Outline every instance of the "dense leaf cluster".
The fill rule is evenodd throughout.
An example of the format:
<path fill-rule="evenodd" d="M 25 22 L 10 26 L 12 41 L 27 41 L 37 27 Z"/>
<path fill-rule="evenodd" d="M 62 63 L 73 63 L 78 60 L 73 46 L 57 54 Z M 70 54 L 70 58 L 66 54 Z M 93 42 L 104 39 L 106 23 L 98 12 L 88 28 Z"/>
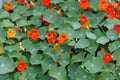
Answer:
<path fill-rule="evenodd" d="M 108 13 L 104 10 L 100 10 L 98 7 L 100 0 L 88 0 L 89 4 L 88 9 L 84 9 L 80 8 L 80 0 L 51 0 L 51 4 L 44 5 L 40 2 L 43 0 L 25 0 L 31 2 L 35 5 L 29 6 L 21 2 L 17 2 L 17 0 L 0 0 L 0 80 L 120 80 L 120 34 L 113 29 L 116 24 L 120 24 L 120 18 L 112 18 L 108 17 Z M 80 17 L 84 14 L 88 18 L 89 23 L 86 27 L 81 27 L 83 23 L 80 23 Z M 108 62 L 104 62 L 104 58 L 103 57 L 105 53 L 110 53 L 112 56 L 112 60 Z M 12 2 L 12 10 L 5 10 L 4 6 L 7 1 Z M 52 36 L 55 41 L 48 41 L 48 36 L 50 40 L 52 38 L 45 34 L 50 31 L 56 34 Z M 20 65 L 25 65 L 25 67 L 19 71 L 18 64 L 21 61 L 25 62 Z M 30 32 L 33 27 L 36 31 L 35 35 Z M 116 0 L 107 0 L 113 2 L 119 2 Z M 62 43 L 58 43 L 63 39 L 64 39 Z M 44 19 L 41 19 L 41 15 L 42 15 Z M 65 35 L 61 37 L 61 33 Z M 37 35 L 37 37 L 33 36 Z"/>

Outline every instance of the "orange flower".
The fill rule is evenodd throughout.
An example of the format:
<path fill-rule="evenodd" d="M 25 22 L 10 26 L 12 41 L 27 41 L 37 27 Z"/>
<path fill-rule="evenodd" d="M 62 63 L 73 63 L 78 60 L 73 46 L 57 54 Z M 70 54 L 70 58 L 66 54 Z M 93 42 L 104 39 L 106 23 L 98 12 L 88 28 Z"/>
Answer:
<path fill-rule="evenodd" d="M 51 0 L 40 0 L 43 2 L 41 2 L 43 5 L 50 6 L 51 2 Z"/>
<path fill-rule="evenodd" d="M 88 9 L 90 6 L 89 2 L 87 1 L 89 0 L 80 0 L 80 8 L 82 8 L 84 10 Z"/>
<path fill-rule="evenodd" d="M 0 49 L 0 54 L 4 53 L 2 52 L 4 51 Z"/>
<path fill-rule="evenodd" d="M 51 31 L 47 32 L 46 37 L 48 42 L 55 42 L 57 38 L 57 34 L 54 32 L 49 32 Z"/>
<path fill-rule="evenodd" d="M 113 29 L 117 32 L 120 33 L 120 24 L 116 24 Z"/>
<path fill-rule="evenodd" d="M 27 66 L 25 62 L 24 61 L 20 61 L 17 65 L 18 72 L 19 71 L 21 72 L 24 71 Z"/>
<path fill-rule="evenodd" d="M 116 12 L 115 16 L 116 18 L 120 18 L 120 11 Z"/>
<path fill-rule="evenodd" d="M 8 37 L 10 38 L 14 38 L 16 35 L 16 31 L 12 29 L 9 29 L 7 32 Z"/>
<path fill-rule="evenodd" d="M 108 62 L 112 60 L 113 58 L 112 54 L 110 53 L 105 53 L 103 57 L 104 62 Z"/>
<path fill-rule="evenodd" d="M 79 21 L 82 25 L 81 27 L 84 28 L 88 28 L 89 22 L 86 16 L 85 15 L 81 15 Z"/>
<path fill-rule="evenodd" d="M 63 44 L 65 40 L 69 39 L 68 38 L 68 34 L 62 32 L 61 34 L 60 32 L 59 38 L 58 36 L 57 41 L 61 44 Z"/>
<path fill-rule="evenodd" d="M 25 1 L 26 0 L 17 0 L 17 2 L 21 2 L 21 3 Z"/>
<path fill-rule="evenodd" d="M 31 29 L 28 33 L 28 37 L 29 37 L 34 40 L 38 39 L 40 36 L 39 31 L 38 30 L 33 28 L 34 29 Z"/>
<path fill-rule="evenodd" d="M 6 2 L 4 6 L 4 9 L 8 11 L 12 10 L 12 2 Z"/>
<path fill-rule="evenodd" d="M 105 0 L 100 0 L 100 3 L 98 4 L 98 8 L 104 10 L 105 10 L 108 5 L 108 2 Z"/>
<path fill-rule="evenodd" d="M 44 18 L 43 13 L 40 17 L 41 23 L 42 21 L 45 26 L 49 26 L 50 23 L 49 22 L 44 20 Z"/>

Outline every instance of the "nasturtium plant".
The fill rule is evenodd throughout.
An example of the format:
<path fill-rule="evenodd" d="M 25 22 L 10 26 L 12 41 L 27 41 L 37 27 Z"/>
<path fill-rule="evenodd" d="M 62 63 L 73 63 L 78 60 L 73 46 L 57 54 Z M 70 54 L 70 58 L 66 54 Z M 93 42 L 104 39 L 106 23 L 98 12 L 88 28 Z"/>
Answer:
<path fill-rule="evenodd" d="M 120 80 L 120 0 L 0 0 L 0 80 Z"/>

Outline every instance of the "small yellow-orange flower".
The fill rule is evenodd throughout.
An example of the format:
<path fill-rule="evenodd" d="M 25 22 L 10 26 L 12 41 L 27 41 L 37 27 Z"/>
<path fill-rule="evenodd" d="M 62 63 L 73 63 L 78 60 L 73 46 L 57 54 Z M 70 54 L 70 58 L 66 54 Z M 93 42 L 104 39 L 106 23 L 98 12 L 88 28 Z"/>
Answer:
<path fill-rule="evenodd" d="M 62 15 L 62 9 L 60 9 L 56 12 L 60 15 Z"/>
<path fill-rule="evenodd" d="M 8 11 L 12 10 L 12 2 L 6 2 L 4 6 L 4 9 Z"/>
<path fill-rule="evenodd" d="M 14 38 L 16 35 L 16 31 L 12 29 L 8 29 L 7 34 L 9 38 Z"/>
<path fill-rule="evenodd" d="M 69 39 L 68 38 L 68 34 L 67 34 L 63 32 L 61 33 L 60 33 L 59 37 L 57 39 L 58 43 L 63 44 L 65 40 Z"/>
<path fill-rule="evenodd" d="M 2 52 L 4 51 L 0 49 L 0 54 L 4 53 Z"/>

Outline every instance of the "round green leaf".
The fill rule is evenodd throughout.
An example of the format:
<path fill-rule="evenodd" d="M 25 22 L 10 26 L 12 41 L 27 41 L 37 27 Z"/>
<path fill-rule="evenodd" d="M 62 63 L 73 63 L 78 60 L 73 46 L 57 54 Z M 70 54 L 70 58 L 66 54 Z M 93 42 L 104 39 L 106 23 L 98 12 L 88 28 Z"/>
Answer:
<path fill-rule="evenodd" d="M 45 58 L 41 60 L 41 63 L 44 74 L 48 69 L 49 71 L 52 67 L 56 66 L 55 62 L 50 58 Z"/>
<path fill-rule="evenodd" d="M 120 59 L 116 61 L 116 66 L 120 66 Z"/>
<path fill-rule="evenodd" d="M 81 69 L 81 65 L 77 70 L 76 75 L 76 79 L 74 80 L 94 80 L 94 75 L 91 74 L 87 72 L 82 68 Z"/>
<path fill-rule="evenodd" d="M 118 39 L 118 33 L 117 32 L 113 30 L 108 30 L 110 31 L 106 31 L 108 32 L 106 33 L 108 38 L 111 40 L 115 40 Z"/>
<path fill-rule="evenodd" d="M 30 63 L 34 65 L 39 64 L 40 64 L 42 56 L 39 54 L 32 54 L 30 59 Z"/>
<path fill-rule="evenodd" d="M 15 69 L 15 65 L 13 61 L 13 60 L 8 57 L 0 56 L 0 66 L 1 64 L 0 69 L 0 74 L 5 74 L 11 72 Z"/>
<path fill-rule="evenodd" d="M 111 52 L 112 52 L 117 49 L 120 48 L 120 41 L 115 41 L 111 43 L 108 45 L 108 47 L 110 51 Z"/>
<path fill-rule="evenodd" d="M 115 68 L 116 68 L 114 64 L 112 63 L 107 63 L 103 65 L 102 70 L 102 71 L 111 72 L 115 73 Z"/>
<path fill-rule="evenodd" d="M 21 18 L 21 16 L 17 13 L 15 12 L 11 14 L 10 17 L 12 21 L 15 21 Z"/>
<path fill-rule="evenodd" d="M 3 5 L 3 1 L 1 0 L 0 1 L 0 9 L 1 9 Z"/>
<path fill-rule="evenodd" d="M 71 62 L 71 63 L 80 62 L 84 60 L 84 54 L 85 53 L 81 52 L 77 54 L 72 57 Z"/>
<path fill-rule="evenodd" d="M 109 29 L 113 29 L 114 25 L 120 22 L 119 21 L 119 20 L 115 18 L 113 19 L 110 18 L 106 19 L 104 26 L 105 26 Z"/>
<path fill-rule="evenodd" d="M 86 33 L 86 29 L 84 29 L 80 28 L 80 29 L 75 30 L 74 38 L 85 38 L 86 36 L 85 31 Z"/>
<path fill-rule="evenodd" d="M 73 29 L 75 30 L 80 28 L 81 24 L 77 22 L 76 22 L 72 24 Z"/>
<path fill-rule="evenodd" d="M 26 69 L 25 73 L 28 80 L 35 80 L 36 74 L 37 76 L 37 72 L 35 71 L 33 67 L 30 67 Z"/>
<path fill-rule="evenodd" d="M 67 53 L 65 53 L 61 55 L 59 63 L 64 66 L 68 65 L 70 62 L 70 55 Z"/>
<path fill-rule="evenodd" d="M 117 68 L 115 72 L 115 76 L 114 74 L 116 80 L 117 78 L 119 80 L 120 78 L 120 68 Z"/>
<path fill-rule="evenodd" d="M 90 71 L 88 72 L 94 73 L 99 72 L 102 68 L 102 67 L 104 64 L 103 60 L 99 58 L 95 57 L 92 58 L 85 62 L 84 66 Z"/>
<path fill-rule="evenodd" d="M 90 44 L 89 40 L 85 39 L 81 39 L 75 44 L 75 48 L 85 48 L 89 46 Z"/>
<path fill-rule="evenodd" d="M 0 10 L 1 15 L 0 13 L 0 19 L 6 18 L 9 17 L 9 13 L 6 11 Z M 1 4 L 1 1 L 0 3 Z M 0 5 L 0 6 L 1 6 L 2 5 Z"/>
<path fill-rule="evenodd" d="M 97 42 L 93 40 L 89 40 L 90 44 L 90 46 L 84 49 L 86 50 L 92 54 L 95 54 L 96 51 L 99 45 L 100 44 L 96 43 Z"/>
<path fill-rule="evenodd" d="M 49 75 L 54 78 L 58 80 L 66 80 L 66 73 L 67 73 L 64 67 L 62 66 L 60 67 L 54 67 L 49 71 Z"/>
<path fill-rule="evenodd" d="M 86 36 L 90 39 L 96 39 L 97 38 L 95 34 L 90 32 L 86 32 Z"/>
<path fill-rule="evenodd" d="M 68 66 L 68 72 L 69 70 L 68 76 L 69 76 L 71 80 L 75 80 L 75 78 L 76 72 L 79 66 L 79 64 L 77 63 L 73 64 L 72 64 Z"/>
<path fill-rule="evenodd" d="M 109 40 L 106 36 L 101 36 L 103 37 L 98 38 L 96 42 L 104 45 L 105 44 L 110 41 Z"/>
<path fill-rule="evenodd" d="M 100 75 L 98 80 L 114 80 L 114 78 L 112 74 L 108 72 L 102 72 Z"/>
<path fill-rule="evenodd" d="M 9 19 L 4 19 L 6 20 L 3 20 L 2 24 L 1 22 L 1 27 L 14 27 L 14 25 Z"/>
<path fill-rule="evenodd" d="M 64 0 L 51 0 L 51 2 L 56 4 L 62 2 L 64 2 Z"/>
<path fill-rule="evenodd" d="M 113 54 L 113 59 L 116 60 L 120 60 L 120 49 L 117 49 Z"/>

